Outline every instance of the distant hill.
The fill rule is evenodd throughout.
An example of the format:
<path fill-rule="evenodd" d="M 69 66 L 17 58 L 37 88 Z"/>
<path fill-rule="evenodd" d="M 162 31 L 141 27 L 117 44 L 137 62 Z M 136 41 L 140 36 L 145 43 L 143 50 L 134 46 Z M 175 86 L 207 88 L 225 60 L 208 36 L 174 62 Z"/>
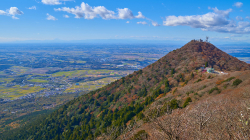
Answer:
<path fill-rule="evenodd" d="M 196 129 L 190 128 L 179 130 L 175 129 L 176 126 L 183 126 L 187 120 L 181 117 L 185 110 L 188 114 L 201 104 L 206 100 L 214 106 L 220 102 L 213 103 L 217 97 L 222 98 L 228 93 L 228 95 L 237 95 L 237 101 L 240 99 L 245 101 L 248 95 L 243 95 L 243 93 L 250 94 L 248 88 L 250 84 L 250 65 L 237 59 L 220 50 L 210 43 L 204 42 L 199 42 L 193 40 L 182 47 L 169 53 L 154 63 L 141 70 L 137 71 L 110 84 L 104 87 L 75 99 L 67 103 L 51 114 L 39 121 L 30 123 L 23 127 L 10 131 L 4 133 L 0 138 L 5 139 L 33 139 L 37 140 L 42 139 L 65 139 L 69 140 L 82 139 L 161 139 L 214 139 L 208 135 L 205 137 L 206 133 L 201 127 Z M 228 74 L 205 73 L 198 70 L 206 65 L 212 67 L 217 71 L 222 71 Z M 205 131 L 212 136 L 216 131 L 209 133 L 205 127 L 206 121 L 199 123 L 204 126 Z M 161 120 L 160 117 L 168 120 L 168 124 L 174 124 L 170 126 Z M 230 138 L 231 127 L 229 132 L 222 139 Z M 233 117 L 232 123 L 237 124 L 234 119 Z M 244 133 L 248 134 L 248 128 Z M 240 102 L 235 102 L 237 106 Z M 232 136 L 236 133 L 232 131 Z M 188 131 L 193 129 L 192 133 Z"/>

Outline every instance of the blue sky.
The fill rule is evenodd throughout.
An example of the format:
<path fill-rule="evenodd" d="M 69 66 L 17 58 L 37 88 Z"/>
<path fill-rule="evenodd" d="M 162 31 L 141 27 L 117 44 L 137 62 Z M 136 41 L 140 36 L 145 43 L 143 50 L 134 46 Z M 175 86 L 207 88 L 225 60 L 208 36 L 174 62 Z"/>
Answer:
<path fill-rule="evenodd" d="M 151 40 L 164 40 L 185 41 L 202 38 L 209 36 L 211 41 L 232 42 L 246 42 L 250 43 L 249 39 L 250 29 L 250 0 L 237 1 L 229 0 L 225 1 L 213 0 L 199 0 L 176 0 L 174 1 L 158 0 L 80 0 L 5 0 L 0 3 L 0 42 L 6 42 L 32 40 L 52 40 L 56 39 L 63 40 L 77 40 L 100 39 L 128 39 Z"/>

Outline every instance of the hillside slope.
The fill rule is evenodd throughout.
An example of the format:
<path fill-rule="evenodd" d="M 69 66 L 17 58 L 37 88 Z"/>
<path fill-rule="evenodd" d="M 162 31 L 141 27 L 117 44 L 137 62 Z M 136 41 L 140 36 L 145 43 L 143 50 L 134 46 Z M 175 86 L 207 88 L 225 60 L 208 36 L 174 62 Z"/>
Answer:
<path fill-rule="evenodd" d="M 156 113 L 149 110 L 158 104 L 164 107 L 158 117 L 175 109 L 180 108 L 185 108 L 189 103 L 184 101 L 190 96 L 193 102 L 198 101 L 203 98 L 207 98 L 230 89 L 235 90 L 236 86 L 229 86 L 237 77 L 233 77 L 227 81 L 228 77 L 220 78 L 221 75 L 201 73 L 196 70 L 206 64 L 220 71 L 225 71 L 229 73 L 240 70 L 239 75 L 245 70 L 250 70 L 250 66 L 246 63 L 241 61 L 236 58 L 229 55 L 220 50 L 210 43 L 191 41 L 179 49 L 173 51 L 168 54 L 154 63 L 141 70 L 135 72 L 102 88 L 80 97 L 71 101 L 40 121 L 37 121 L 12 131 L 5 132 L 0 138 L 5 139 L 66 139 L 91 139 L 98 138 L 102 139 L 106 138 L 111 139 L 120 138 L 119 135 L 126 133 L 126 129 L 132 124 L 145 120 L 145 116 L 151 116 Z M 246 82 L 243 76 L 240 81 Z M 224 88 L 226 82 L 228 88 Z M 216 88 L 212 92 L 209 90 Z M 206 85 L 207 81 L 211 84 Z M 191 96 L 192 94 L 195 98 Z"/>
<path fill-rule="evenodd" d="M 186 139 L 190 140 L 197 139 L 240 139 L 248 140 L 250 137 L 250 126 L 249 122 L 250 118 L 250 70 L 245 71 L 231 72 L 226 75 L 217 75 L 211 79 L 210 78 L 206 78 L 195 84 L 190 81 L 188 84 L 182 87 L 178 87 L 176 92 L 173 94 L 169 93 L 156 100 L 143 111 L 145 117 L 141 119 L 136 118 L 136 122 L 130 123 L 129 127 L 124 132 L 119 138 L 122 139 L 145 139 L 149 140 L 162 139 Z M 177 99 L 178 105 L 175 110 L 171 109 L 171 103 L 173 100 Z M 112 139 L 112 133 L 107 133 L 104 137 L 100 137 L 100 139 Z M 237 83 L 238 79 L 242 80 L 242 82 Z M 210 76 L 212 74 L 205 74 L 206 76 Z"/>

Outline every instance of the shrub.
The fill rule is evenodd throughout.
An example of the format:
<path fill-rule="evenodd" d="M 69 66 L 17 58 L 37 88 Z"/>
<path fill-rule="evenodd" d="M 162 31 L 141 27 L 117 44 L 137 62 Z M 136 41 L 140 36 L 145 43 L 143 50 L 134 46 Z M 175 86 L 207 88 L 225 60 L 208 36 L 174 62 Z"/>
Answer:
<path fill-rule="evenodd" d="M 143 113 L 141 112 L 137 114 L 138 119 L 143 119 L 145 117 Z"/>
<path fill-rule="evenodd" d="M 224 88 L 225 90 L 227 87 L 227 85 L 225 85 Z"/>
<path fill-rule="evenodd" d="M 173 92 L 173 94 L 177 91 L 177 87 Z"/>
<path fill-rule="evenodd" d="M 184 108 L 190 103 L 188 102 L 192 102 L 192 100 L 189 96 L 185 101 L 183 105 L 183 109 Z"/>
<path fill-rule="evenodd" d="M 209 75 L 207 79 L 212 79 L 213 77 Z"/>
<path fill-rule="evenodd" d="M 205 67 L 208 67 L 208 62 L 206 62 L 205 65 Z"/>
<path fill-rule="evenodd" d="M 204 89 L 208 86 L 205 85 L 201 88 Z"/>
<path fill-rule="evenodd" d="M 237 79 L 233 82 L 233 86 L 238 86 L 241 82 L 242 84 L 242 80 L 238 79 Z"/>
<path fill-rule="evenodd" d="M 171 100 L 169 104 L 170 104 L 170 108 L 172 109 L 176 109 L 179 108 L 178 101 L 176 99 L 172 99 L 174 100 Z"/>
<path fill-rule="evenodd" d="M 144 130 L 140 130 L 142 131 L 138 131 L 133 137 L 132 140 L 144 140 L 148 138 L 148 133 Z"/>
<path fill-rule="evenodd" d="M 221 91 L 217 88 L 219 87 L 215 87 L 211 89 L 210 89 L 209 93 L 210 95 L 213 91 L 217 90 L 220 94 Z"/>
<path fill-rule="evenodd" d="M 236 77 L 231 77 L 227 79 L 223 81 L 225 82 L 228 82 L 235 78 Z"/>
<path fill-rule="evenodd" d="M 175 73 L 175 69 L 172 69 L 171 71 L 171 75 L 173 75 Z"/>
<path fill-rule="evenodd" d="M 164 89 L 164 93 L 168 93 L 170 90 L 170 89 L 171 88 L 167 87 Z"/>
<path fill-rule="evenodd" d="M 203 80 L 199 79 L 194 83 L 197 83 Z"/>
<path fill-rule="evenodd" d="M 191 76 L 191 78 L 194 78 L 194 75 L 192 71 Z"/>

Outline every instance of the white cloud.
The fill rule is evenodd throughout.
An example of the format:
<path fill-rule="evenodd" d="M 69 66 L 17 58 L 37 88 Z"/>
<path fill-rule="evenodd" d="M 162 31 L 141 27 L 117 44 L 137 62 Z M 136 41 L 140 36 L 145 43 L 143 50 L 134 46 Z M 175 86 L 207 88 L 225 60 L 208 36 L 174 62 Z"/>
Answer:
<path fill-rule="evenodd" d="M 218 15 L 222 15 L 228 17 L 230 12 L 232 12 L 232 9 L 224 10 L 218 10 L 218 9 L 216 6 L 215 8 L 211 8 L 214 12 L 215 13 L 220 14 Z M 210 9 L 210 8 L 209 7 L 209 9 Z"/>
<path fill-rule="evenodd" d="M 126 23 L 130 23 L 128 20 Z"/>
<path fill-rule="evenodd" d="M 36 10 L 36 6 L 32 6 L 32 7 L 27 8 L 31 10 Z"/>
<path fill-rule="evenodd" d="M 137 17 L 136 15 L 135 18 L 145 18 L 144 14 L 143 16 L 142 14 L 139 10 Z"/>
<path fill-rule="evenodd" d="M 52 5 L 58 5 L 63 4 L 58 0 L 43 0 L 41 1 L 43 4 Z"/>
<path fill-rule="evenodd" d="M 189 26 L 195 28 L 200 28 L 204 31 L 213 31 L 226 33 L 230 33 L 243 34 L 250 33 L 250 23 L 241 21 L 237 22 L 231 19 L 229 19 L 229 13 L 233 10 L 229 9 L 224 11 L 223 10 L 219 10 L 216 8 L 209 8 L 211 9 L 215 12 L 210 12 L 206 14 L 202 15 L 181 16 L 167 16 L 165 22 L 164 20 L 163 25 L 168 26 Z"/>
<path fill-rule="evenodd" d="M 127 8 L 121 9 L 118 8 L 118 18 L 121 19 L 133 19 L 134 17 L 134 16 L 131 10 Z"/>
<path fill-rule="evenodd" d="M 243 3 L 241 2 L 236 2 L 236 4 L 235 2 L 233 6 L 238 7 L 236 8 L 241 8 L 243 5 Z"/>
<path fill-rule="evenodd" d="M 7 15 L 7 13 L 5 11 L 1 10 L 0 11 L 0 15 Z"/>
<path fill-rule="evenodd" d="M 137 24 L 141 24 L 146 25 L 148 23 L 144 21 L 139 21 L 141 22 L 137 22 Z"/>
<path fill-rule="evenodd" d="M 117 11 L 118 11 L 118 15 L 113 11 L 107 9 L 103 6 L 92 7 L 90 6 L 86 3 L 82 2 L 81 5 L 82 6 L 76 6 L 75 8 L 63 7 L 62 8 L 54 9 L 56 11 L 64 11 L 75 15 L 75 18 L 79 18 L 92 19 L 99 17 L 100 17 L 103 19 L 126 19 L 141 18 L 145 18 L 145 16 L 143 16 L 141 12 L 140 13 L 139 11 L 137 16 L 134 16 L 131 10 L 127 8 L 121 9 L 118 8 Z"/>
<path fill-rule="evenodd" d="M 248 16 L 245 18 L 250 20 L 250 17 Z"/>
<path fill-rule="evenodd" d="M 92 8 L 92 7 L 87 4 L 86 5 L 83 1 L 81 5 L 82 6 L 77 6 L 74 8 L 62 7 L 64 8 L 53 9 L 56 11 L 64 11 L 75 15 L 75 18 L 82 18 L 84 17 L 86 19 L 93 19 L 97 17 L 98 15 L 104 19 L 110 19 L 115 18 L 114 14 L 116 14 L 112 11 L 107 10 L 104 6 L 100 6 Z"/>
<path fill-rule="evenodd" d="M 24 13 L 21 11 L 16 7 L 11 7 L 9 10 L 9 14 L 14 16 L 15 15 L 20 15 Z"/>
<path fill-rule="evenodd" d="M 69 18 L 69 16 L 67 15 L 63 15 L 64 18 Z"/>
<path fill-rule="evenodd" d="M 20 15 L 25 14 L 16 7 L 10 7 L 10 9 L 6 10 L 6 12 L 2 10 L 0 10 L 0 15 L 3 15 L 12 16 L 13 19 L 20 19 L 16 17 L 16 15 Z"/>
<path fill-rule="evenodd" d="M 177 16 L 179 17 L 173 16 L 167 16 L 165 22 L 164 20 L 164 25 L 167 26 L 177 26 L 181 25 L 182 26 L 190 26 L 196 28 L 204 28 L 213 26 L 218 25 L 224 25 L 228 24 L 229 21 L 224 17 L 215 13 L 206 13 L 208 14 L 201 15 L 183 16 Z"/>
<path fill-rule="evenodd" d="M 155 26 L 159 26 L 161 25 L 156 22 L 152 21 L 152 25 Z"/>
<path fill-rule="evenodd" d="M 243 18 L 239 16 L 238 17 L 237 15 L 236 20 L 243 21 L 245 19 Z"/>
<path fill-rule="evenodd" d="M 50 20 L 55 20 L 53 21 L 57 20 L 55 17 L 47 13 L 47 18 L 45 19 Z"/>

